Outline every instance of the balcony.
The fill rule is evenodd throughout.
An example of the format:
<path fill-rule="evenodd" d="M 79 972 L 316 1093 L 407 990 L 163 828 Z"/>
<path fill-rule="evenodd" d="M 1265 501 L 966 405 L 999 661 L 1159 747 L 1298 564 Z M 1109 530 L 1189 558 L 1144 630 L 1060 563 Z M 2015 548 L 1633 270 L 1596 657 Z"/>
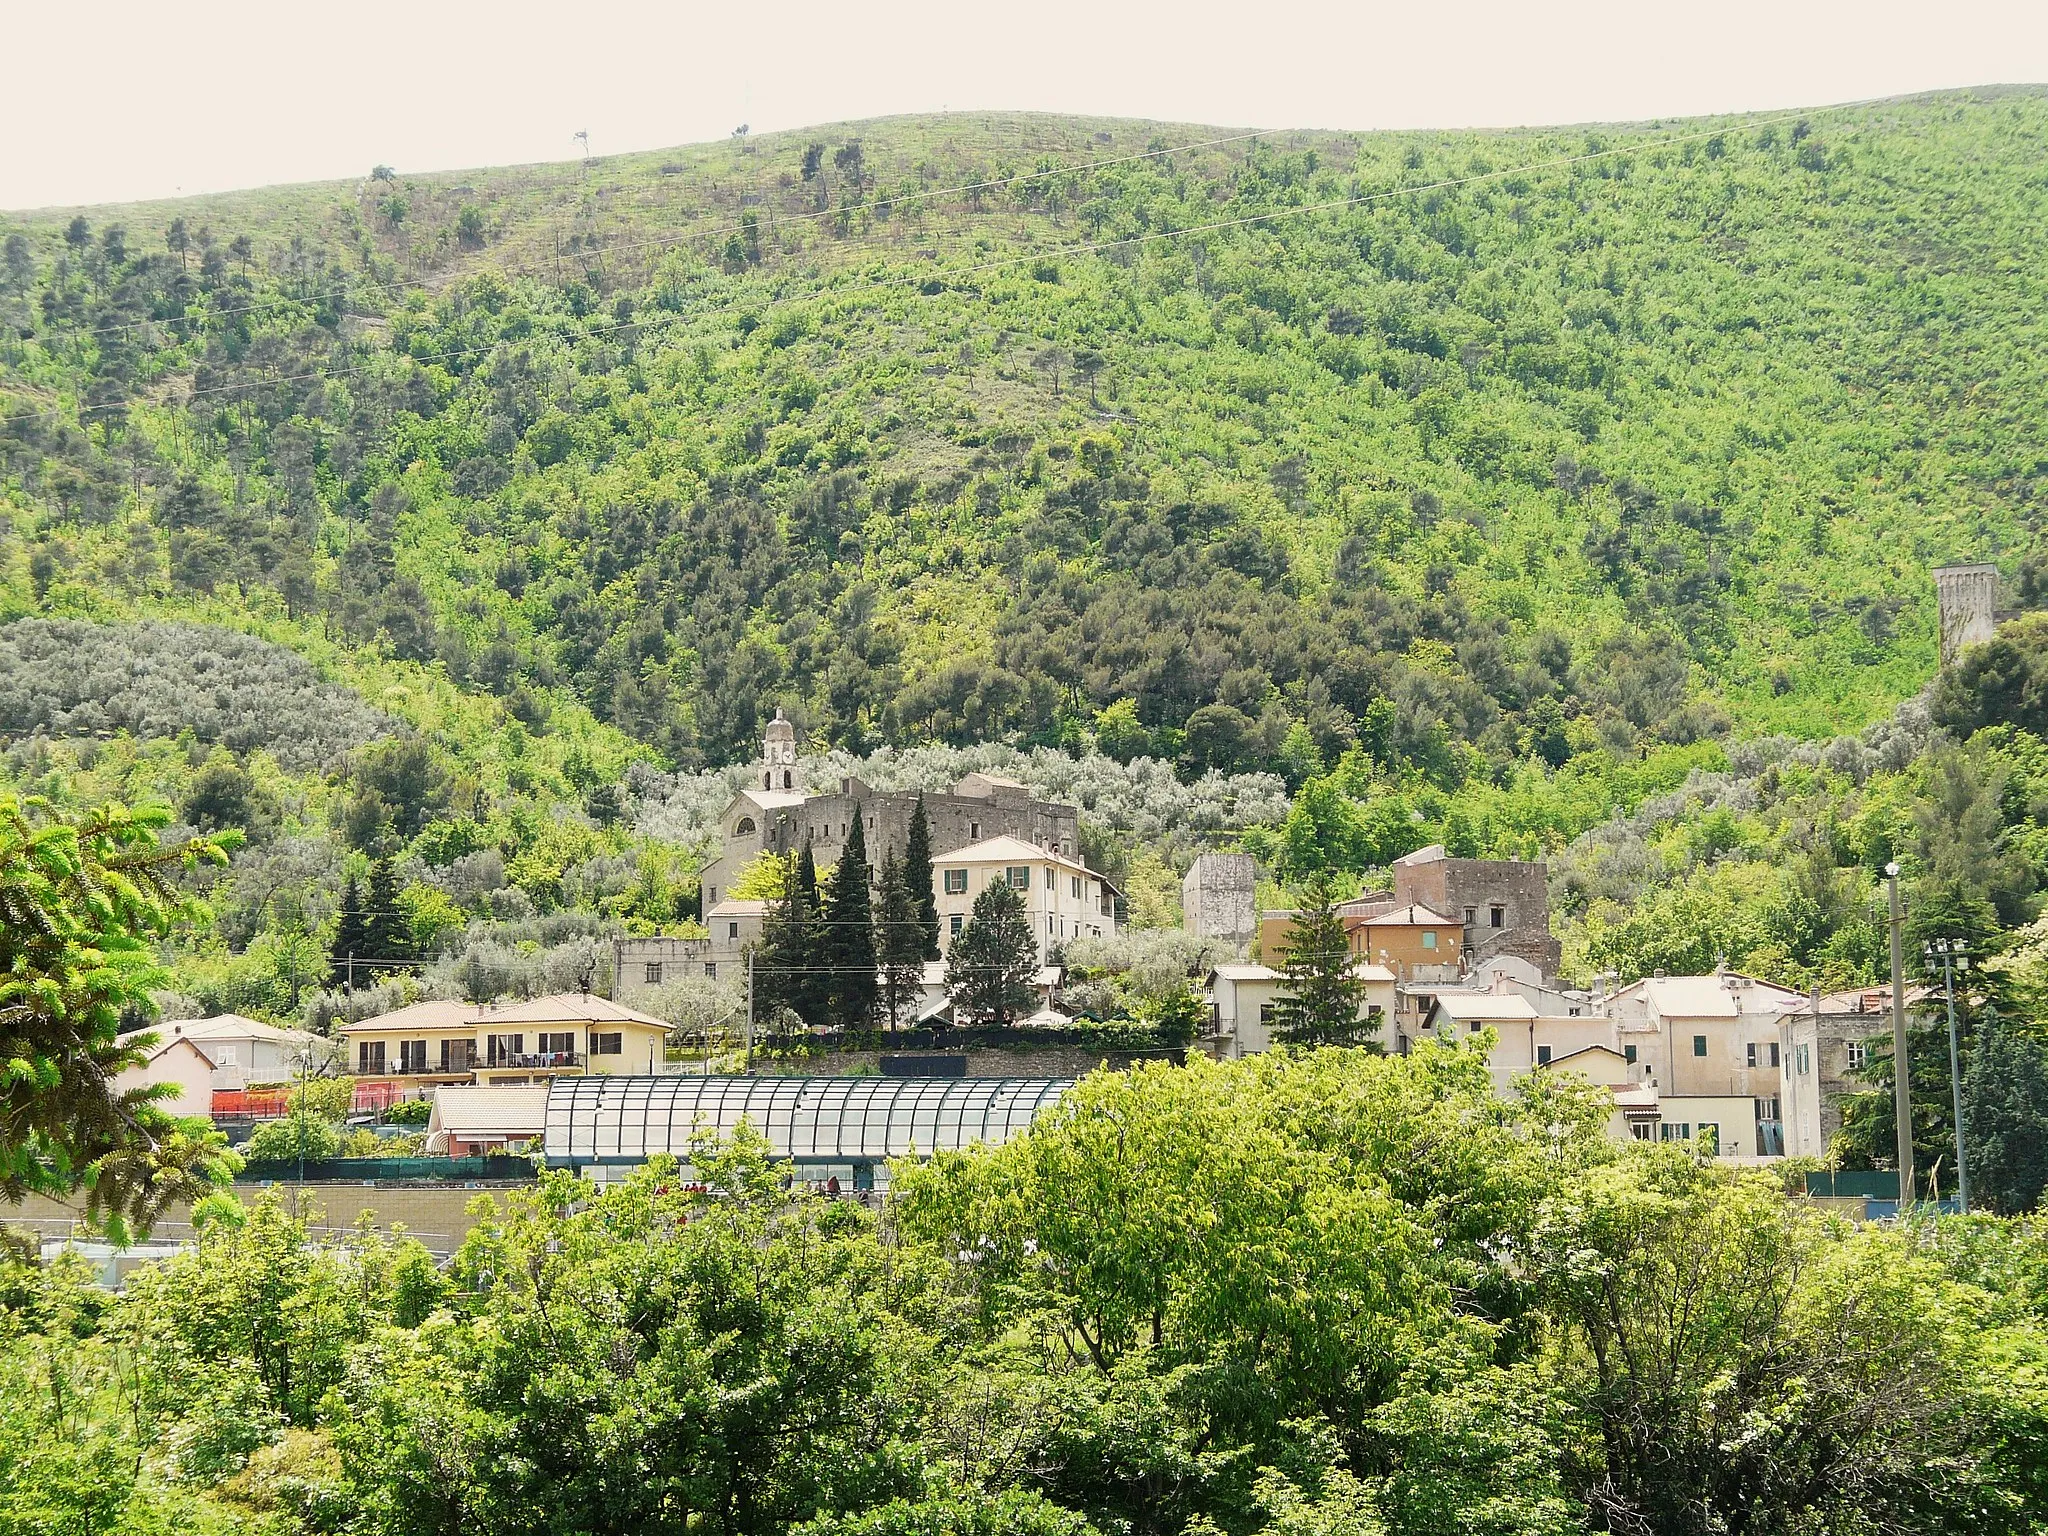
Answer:
<path fill-rule="evenodd" d="M 452 1059 L 444 1065 L 431 1062 L 414 1064 L 402 1061 L 392 1062 L 387 1059 L 370 1058 L 365 1060 L 359 1060 L 354 1070 L 354 1075 L 372 1077 L 464 1077 L 476 1070 L 478 1063 L 475 1059 L 461 1060 Z"/>

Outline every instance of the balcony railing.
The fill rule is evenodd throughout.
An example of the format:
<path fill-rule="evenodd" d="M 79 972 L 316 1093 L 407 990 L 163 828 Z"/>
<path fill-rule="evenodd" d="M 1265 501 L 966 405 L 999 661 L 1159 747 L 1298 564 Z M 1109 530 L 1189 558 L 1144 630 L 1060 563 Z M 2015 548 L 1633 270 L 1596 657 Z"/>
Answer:
<path fill-rule="evenodd" d="M 474 1071 L 479 1063 L 475 1058 L 465 1060 L 452 1059 L 446 1063 L 433 1062 L 413 1063 L 398 1061 L 359 1060 L 355 1069 L 356 1075 L 382 1076 L 444 1076 L 461 1075 Z"/>
<path fill-rule="evenodd" d="M 491 1056 L 480 1065 L 492 1070 L 512 1068 L 538 1069 L 557 1068 L 573 1068 L 585 1065 L 586 1059 L 583 1053 L 572 1051 L 530 1053 L 502 1053 Z"/>

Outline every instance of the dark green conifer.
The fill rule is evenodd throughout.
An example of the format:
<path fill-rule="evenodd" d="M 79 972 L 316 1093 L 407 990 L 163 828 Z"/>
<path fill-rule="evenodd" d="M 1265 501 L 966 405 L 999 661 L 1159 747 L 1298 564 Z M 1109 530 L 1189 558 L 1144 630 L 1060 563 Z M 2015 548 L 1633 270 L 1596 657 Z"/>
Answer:
<path fill-rule="evenodd" d="M 856 803 L 842 854 L 825 896 L 822 952 L 826 956 L 828 993 L 827 1016 L 835 1027 L 849 1032 L 872 1028 L 877 1004 L 877 970 L 871 882 L 873 873 L 866 855 L 862 808 Z"/>
<path fill-rule="evenodd" d="M 940 923 L 936 899 L 929 822 L 921 791 L 915 803 L 909 828 L 903 874 L 904 884 L 914 907 L 922 941 L 921 957 L 926 960 L 940 959 Z"/>

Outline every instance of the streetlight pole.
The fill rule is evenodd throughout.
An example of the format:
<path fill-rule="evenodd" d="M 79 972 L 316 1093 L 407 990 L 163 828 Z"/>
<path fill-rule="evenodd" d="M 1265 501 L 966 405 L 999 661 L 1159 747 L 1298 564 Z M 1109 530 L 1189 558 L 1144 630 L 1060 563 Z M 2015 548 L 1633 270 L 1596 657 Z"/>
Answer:
<path fill-rule="evenodd" d="M 1910 1090 L 1910 1063 L 1905 1016 L 1903 972 L 1903 915 L 1899 886 L 1900 865 L 1894 861 L 1886 865 L 1889 902 L 1893 1037 L 1896 1156 L 1900 1182 L 1899 1208 L 1902 1215 L 1916 1202 Z"/>
<path fill-rule="evenodd" d="M 1927 959 L 1940 962 L 1944 975 L 1949 1055 L 1952 1085 L 1953 1118 L 1956 1148 L 1958 1207 L 1963 1214 L 1969 1213 L 1969 1195 L 1954 983 L 1956 970 L 1968 970 L 1967 948 L 1961 940 L 1937 939 L 1924 946 Z"/>

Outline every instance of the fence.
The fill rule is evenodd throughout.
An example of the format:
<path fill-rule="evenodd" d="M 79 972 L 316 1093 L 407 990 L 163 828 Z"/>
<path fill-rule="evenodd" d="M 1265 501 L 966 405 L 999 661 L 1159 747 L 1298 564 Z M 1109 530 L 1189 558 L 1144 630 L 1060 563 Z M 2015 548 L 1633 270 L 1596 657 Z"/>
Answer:
<path fill-rule="evenodd" d="M 1806 1173 L 1806 1193 L 1810 1196 L 1825 1198 L 1860 1198 L 1897 1202 L 1899 1195 L 1899 1178 L 1896 1172 L 1851 1171 L 1837 1172 L 1819 1170 Z"/>
<path fill-rule="evenodd" d="M 303 1165 L 303 1181 L 361 1183 L 376 1182 L 435 1183 L 494 1181 L 530 1182 L 537 1176 L 531 1158 L 505 1155 L 486 1155 L 460 1158 L 411 1157 L 307 1159 Z M 250 1160 L 236 1177 L 236 1183 L 293 1183 L 301 1181 L 302 1164 L 295 1158 Z"/>

